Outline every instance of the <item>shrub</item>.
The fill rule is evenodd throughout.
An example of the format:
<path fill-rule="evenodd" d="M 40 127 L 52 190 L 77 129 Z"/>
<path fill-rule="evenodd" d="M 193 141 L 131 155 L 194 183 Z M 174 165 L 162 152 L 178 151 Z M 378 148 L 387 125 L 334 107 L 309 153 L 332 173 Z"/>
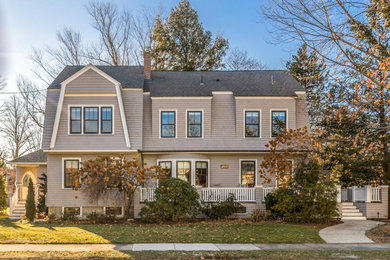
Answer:
<path fill-rule="evenodd" d="M 116 218 L 115 215 L 108 215 L 100 214 L 94 211 L 87 215 L 87 220 L 92 223 L 95 224 L 103 224 L 116 222 L 115 221 Z"/>
<path fill-rule="evenodd" d="M 6 209 L 7 207 L 7 200 L 8 196 L 5 190 L 5 175 L 1 175 L 0 173 L 0 213 Z"/>
<path fill-rule="evenodd" d="M 30 177 L 28 185 L 28 191 L 27 198 L 25 206 L 26 212 L 26 217 L 29 221 L 33 221 L 35 217 L 36 213 L 35 197 L 35 193 L 33 183 Z"/>
<path fill-rule="evenodd" d="M 64 212 L 61 218 L 61 221 L 70 221 L 72 222 L 77 220 L 77 217 L 76 212 L 72 211 L 67 211 L 69 212 Z"/>
<path fill-rule="evenodd" d="M 195 218 L 199 211 L 200 206 L 199 201 L 199 195 L 195 188 L 191 186 L 189 182 L 174 178 L 170 178 L 160 183 L 159 187 L 155 191 L 155 202 L 147 202 L 145 206 L 140 213 L 141 220 L 148 222 L 158 222 L 171 221 L 176 222 L 182 219 L 188 219 Z"/>
<path fill-rule="evenodd" d="M 205 202 L 202 203 L 202 207 L 201 212 L 205 214 L 207 216 L 212 219 L 221 219 L 226 218 L 237 212 L 237 211 L 243 207 L 240 203 L 234 201 L 234 195 L 230 194 L 228 198 L 224 201 L 215 203 Z"/>
<path fill-rule="evenodd" d="M 316 161 L 309 161 L 311 162 L 299 164 L 297 168 L 292 182 L 289 188 L 280 188 L 266 197 L 266 208 L 271 211 L 272 216 L 281 218 L 286 221 L 293 222 L 311 223 L 314 222 L 329 222 L 332 218 L 337 216 L 337 204 L 336 200 L 337 192 L 332 182 L 326 180 L 326 176 L 321 173 L 319 165 Z"/>
<path fill-rule="evenodd" d="M 292 216 L 293 218 L 297 211 L 297 202 L 298 198 L 296 194 L 293 189 L 289 188 L 285 188 L 281 187 L 276 190 L 272 193 L 268 194 L 265 199 L 266 209 L 269 210 L 274 218 L 282 218 L 286 220 L 290 219 Z"/>
<path fill-rule="evenodd" d="M 57 216 L 56 215 L 52 213 L 53 214 L 49 214 L 48 217 L 48 221 L 50 224 L 53 223 L 57 220 Z"/>
<path fill-rule="evenodd" d="M 262 222 L 272 220 L 274 219 L 270 212 L 270 211 L 263 210 L 259 208 L 254 208 L 256 209 L 253 209 L 250 219 L 253 222 Z"/>

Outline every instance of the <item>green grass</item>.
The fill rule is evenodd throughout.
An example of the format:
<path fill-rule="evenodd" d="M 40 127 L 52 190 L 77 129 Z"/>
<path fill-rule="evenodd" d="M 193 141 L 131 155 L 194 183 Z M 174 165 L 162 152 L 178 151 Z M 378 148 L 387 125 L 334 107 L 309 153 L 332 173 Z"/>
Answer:
<path fill-rule="evenodd" d="M 173 225 L 163 224 L 141 224 L 137 223 L 117 224 L 53 224 L 53 225 L 42 223 L 24 224 L 6 219 L 0 219 L 0 243 L 156 243 L 163 242 L 167 243 L 171 242 L 182 243 L 203 243 L 207 242 L 212 243 L 324 243 L 318 234 L 320 226 L 297 225 L 274 223 L 254 223 L 247 221 L 202 222 L 177 224 Z"/>
<path fill-rule="evenodd" d="M 131 252 L 126 251 L 122 252 L 116 251 L 86 252 L 69 252 L 65 251 L 57 252 L 30 252 L 0 252 L 0 258 L 28 258 L 51 259 L 59 258 L 63 259 L 70 258 L 75 259 L 88 258 L 92 258 L 96 259 L 101 258 L 116 258 L 129 259 L 133 258 L 138 259 L 202 259 L 206 258 L 210 259 L 229 258 L 249 258 L 284 259 L 342 259 L 346 258 L 379 259 L 390 259 L 390 251 L 235 251 L 213 252 L 178 252 L 173 251 L 159 252 L 153 251 Z"/>

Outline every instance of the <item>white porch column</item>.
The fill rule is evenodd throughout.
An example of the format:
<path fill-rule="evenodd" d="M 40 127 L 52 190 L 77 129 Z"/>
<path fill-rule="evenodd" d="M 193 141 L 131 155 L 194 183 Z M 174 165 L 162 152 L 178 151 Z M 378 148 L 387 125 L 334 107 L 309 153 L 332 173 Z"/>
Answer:
<path fill-rule="evenodd" d="M 337 195 L 337 203 L 341 203 L 341 185 L 336 185 Z"/>
<path fill-rule="evenodd" d="M 356 196 L 355 191 L 356 193 L 357 186 L 353 186 L 352 189 L 352 202 L 355 202 L 356 200 Z"/>
<path fill-rule="evenodd" d="M 372 188 L 371 185 L 366 185 L 364 186 L 365 190 L 365 202 L 367 203 L 371 203 L 372 192 Z"/>

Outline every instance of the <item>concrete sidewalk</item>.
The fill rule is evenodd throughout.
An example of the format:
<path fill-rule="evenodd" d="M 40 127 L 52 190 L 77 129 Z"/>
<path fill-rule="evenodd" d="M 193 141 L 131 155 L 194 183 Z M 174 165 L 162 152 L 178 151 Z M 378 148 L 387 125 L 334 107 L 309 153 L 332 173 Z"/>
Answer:
<path fill-rule="evenodd" d="M 320 230 L 319 234 L 322 239 L 327 243 L 375 243 L 365 235 L 366 231 L 367 231 L 376 227 L 380 224 L 383 224 L 380 222 L 369 220 L 343 220 L 344 223 L 328 227 Z"/>
<path fill-rule="evenodd" d="M 308 250 L 313 251 L 337 251 L 341 250 L 356 251 L 364 251 L 383 250 L 390 251 L 390 244 L 224 244 L 202 243 L 195 244 L 175 243 L 151 243 L 149 244 L 0 244 L 0 252 L 15 251 L 31 251 L 36 252 L 59 251 L 81 252 L 84 251 L 107 251 L 111 250 L 126 251 L 248 251 L 261 250 L 284 251 L 291 251 L 289 250 L 300 251 Z"/>

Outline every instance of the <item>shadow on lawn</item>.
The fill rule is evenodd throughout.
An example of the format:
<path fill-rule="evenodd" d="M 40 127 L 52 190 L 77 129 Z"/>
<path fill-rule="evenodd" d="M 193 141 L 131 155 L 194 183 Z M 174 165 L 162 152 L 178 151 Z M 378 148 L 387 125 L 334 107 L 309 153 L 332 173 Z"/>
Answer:
<path fill-rule="evenodd" d="M 0 227 L 2 226 L 12 228 L 21 228 L 20 226 L 16 225 L 17 220 L 13 220 L 6 218 L 0 218 Z"/>

